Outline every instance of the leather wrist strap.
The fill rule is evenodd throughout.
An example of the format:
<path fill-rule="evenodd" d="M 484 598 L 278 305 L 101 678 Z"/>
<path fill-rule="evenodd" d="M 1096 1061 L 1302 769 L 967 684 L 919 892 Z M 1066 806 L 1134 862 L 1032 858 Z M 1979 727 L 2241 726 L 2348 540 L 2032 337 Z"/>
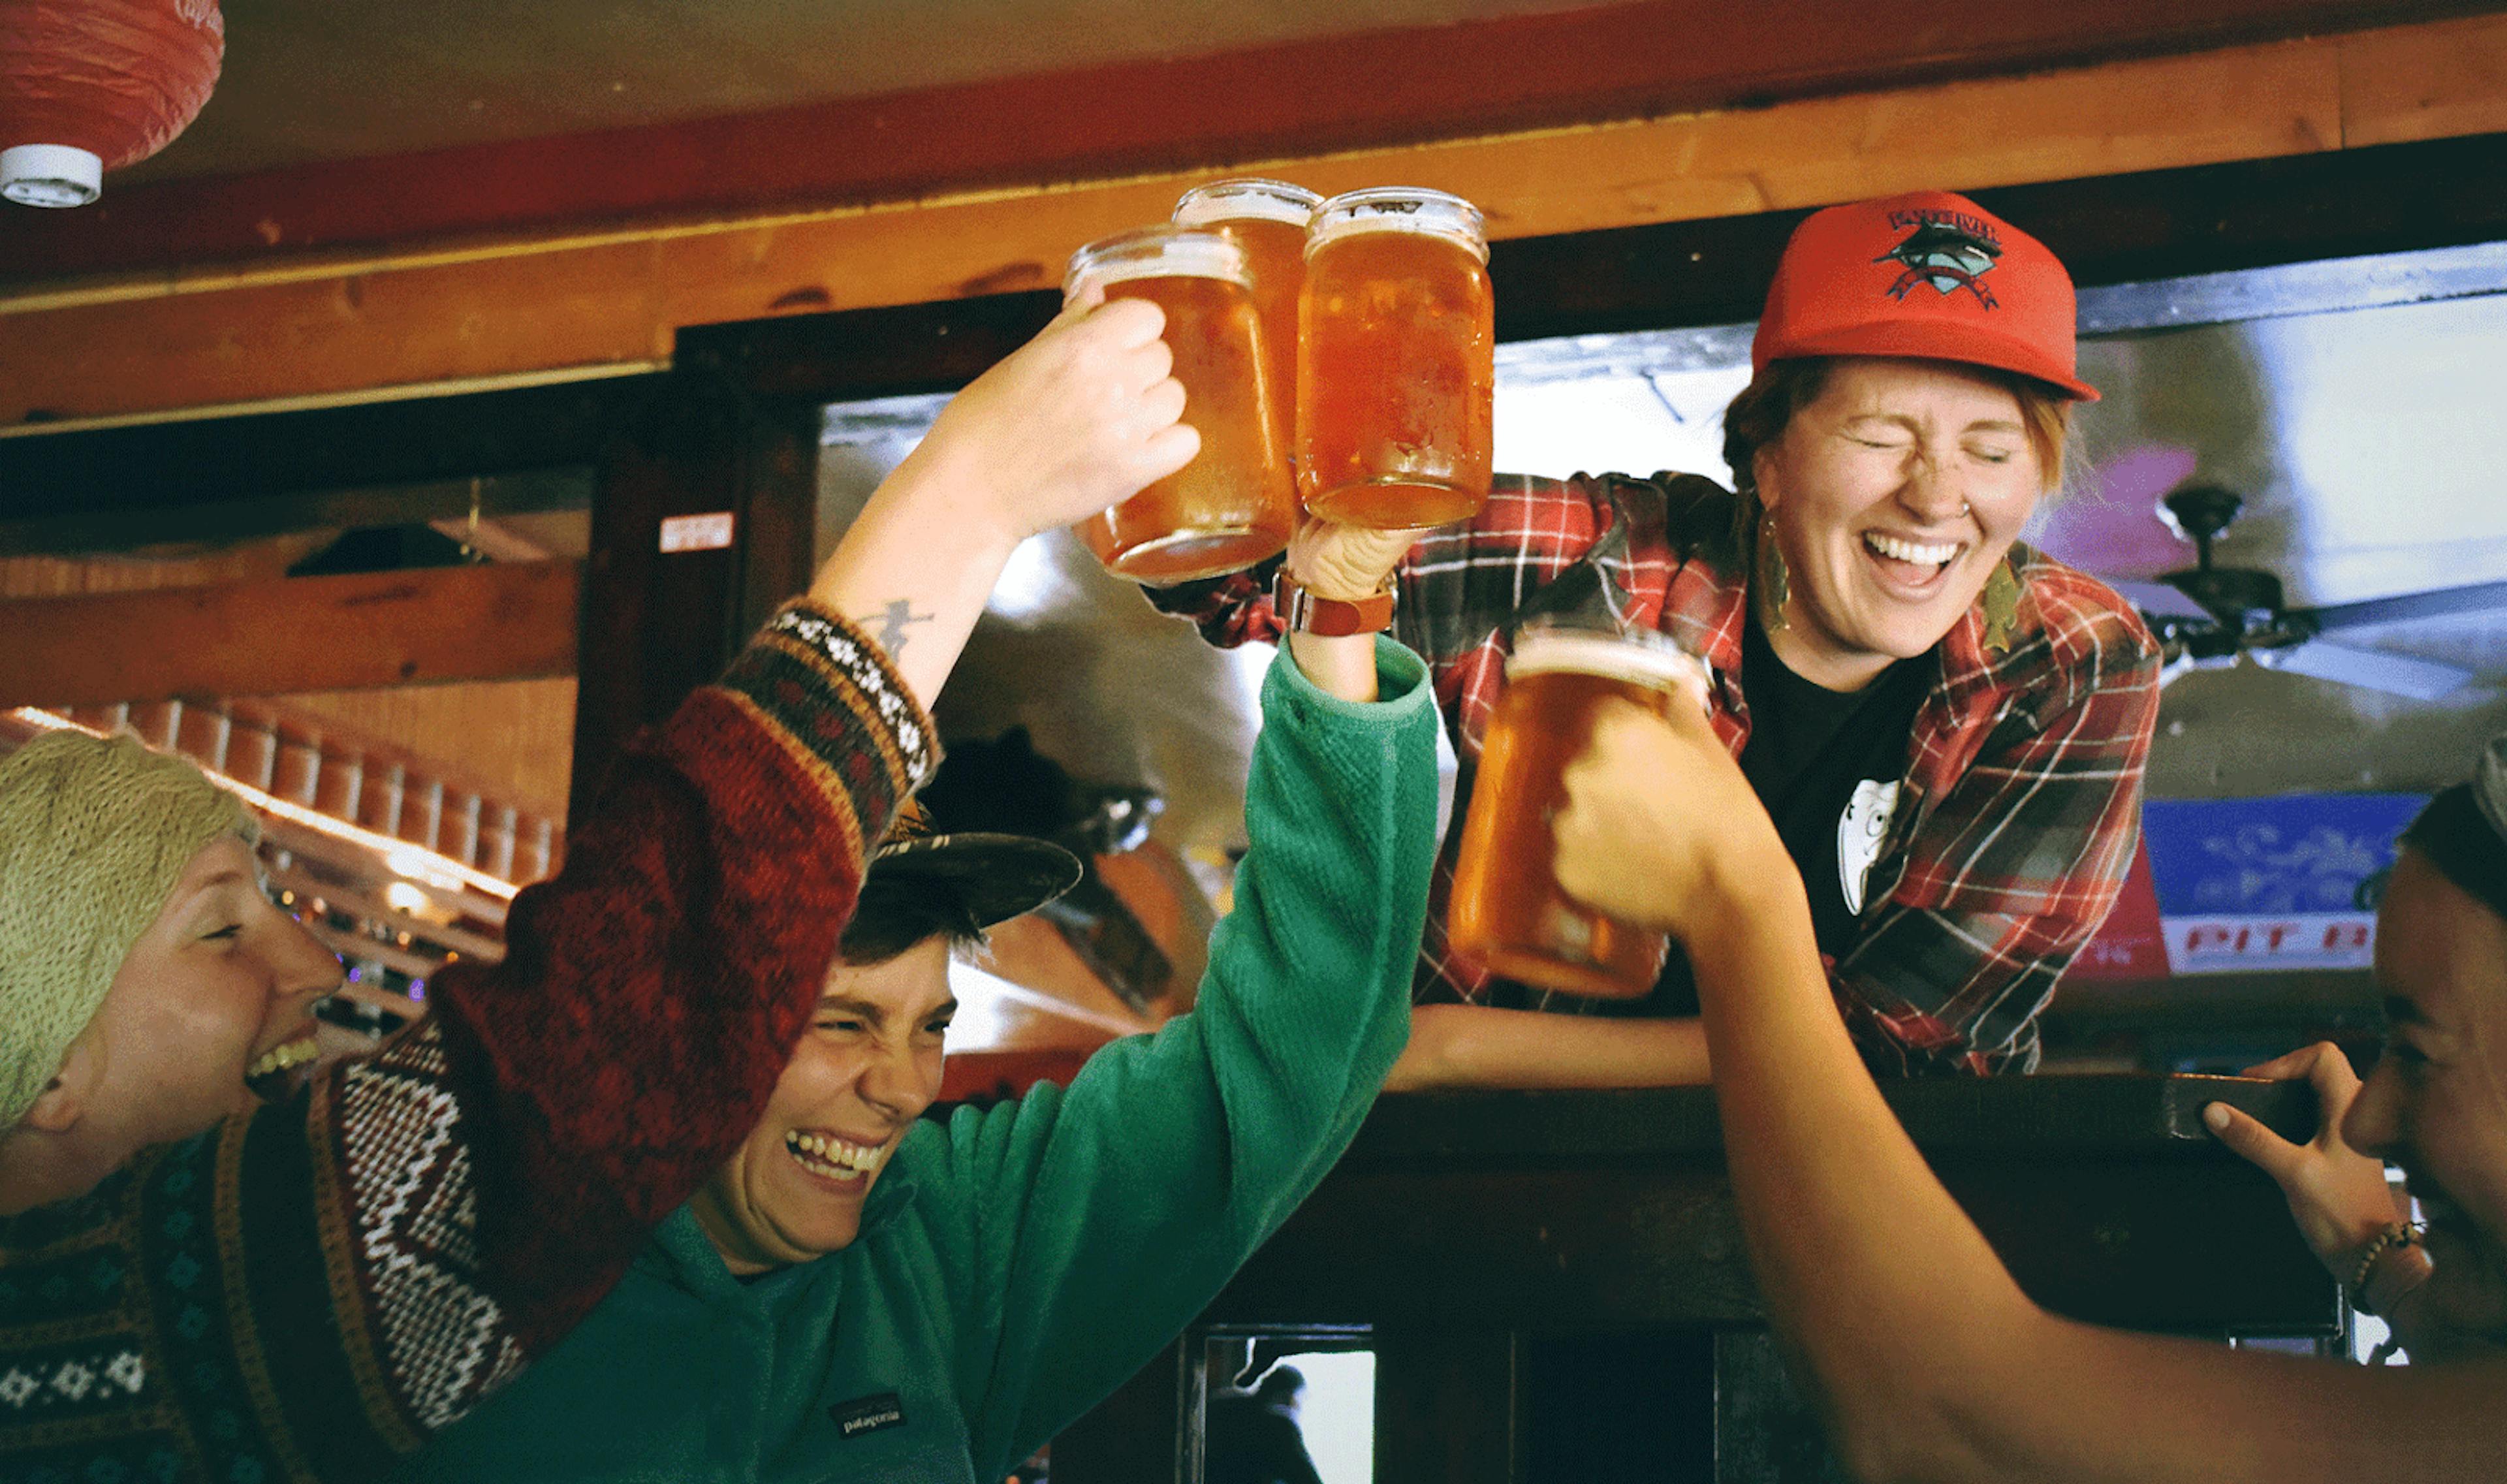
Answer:
<path fill-rule="evenodd" d="M 1277 575 L 1274 597 L 1275 609 L 1290 631 L 1325 636 L 1346 636 L 1383 632 L 1391 626 L 1396 596 L 1390 587 L 1356 602 L 1316 596 L 1295 582 L 1284 565 Z"/>

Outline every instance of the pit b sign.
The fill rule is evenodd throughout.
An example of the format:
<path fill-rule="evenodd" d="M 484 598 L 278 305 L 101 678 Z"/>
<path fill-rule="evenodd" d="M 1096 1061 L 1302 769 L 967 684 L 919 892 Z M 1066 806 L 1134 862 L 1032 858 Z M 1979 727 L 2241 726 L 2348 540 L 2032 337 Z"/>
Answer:
<path fill-rule="evenodd" d="M 2144 823 L 2167 968 L 2172 975 L 2279 970 L 2366 969 L 2373 963 L 2375 909 L 2401 832 L 2427 800 L 2417 794 L 2317 794 L 2243 799 L 2146 801 Z"/>
<path fill-rule="evenodd" d="M 2371 913 L 2301 914 L 2278 918 L 2232 917 L 2162 917 L 2167 962 L 2173 974 L 2291 969 L 2364 969 L 2371 965 L 2374 944 L 2374 914 Z"/>

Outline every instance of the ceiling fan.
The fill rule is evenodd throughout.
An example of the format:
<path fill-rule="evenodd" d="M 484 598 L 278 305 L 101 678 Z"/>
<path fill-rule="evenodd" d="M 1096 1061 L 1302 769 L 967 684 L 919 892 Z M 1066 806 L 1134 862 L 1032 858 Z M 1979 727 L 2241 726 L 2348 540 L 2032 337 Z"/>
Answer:
<path fill-rule="evenodd" d="M 2229 666 L 2242 654 L 2265 668 L 2426 700 L 2441 699 L 2474 680 L 2474 672 L 2457 667 L 2332 642 L 2321 635 L 2346 629 L 2470 612 L 2507 609 L 2507 580 L 2308 608 L 2287 607 L 2279 578 L 2260 569 L 2214 565 L 2211 545 L 2243 506 L 2238 494 L 2212 486 L 2190 486 L 2167 494 L 2162 502 L 2197 549 L 2197 565 L 2151 581 L 2109 581 L 2110 585 L 2139 608 L 2165 650 L 2162 683 L 2189 670 Z"/>

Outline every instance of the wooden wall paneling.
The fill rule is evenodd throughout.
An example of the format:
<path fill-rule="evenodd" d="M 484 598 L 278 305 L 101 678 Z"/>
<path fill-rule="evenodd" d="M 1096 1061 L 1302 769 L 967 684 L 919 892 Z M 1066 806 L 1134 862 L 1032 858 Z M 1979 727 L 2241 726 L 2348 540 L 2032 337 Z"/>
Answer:
<path fill-rule="evenodd" d="M 1694 1480 L 1715 1451 L 1718 1366 L 1713 1331 L 1607 1329 L 1597 1333 L 1517 1335 L 1516 1400 L 1519 1417 L 1518 1476 L 1526 1480 Z"/>
<path fill-rule="evenodd" d="M 1713 1334 L 1715 1372 L 1713 1471 L 1714 1484 L 1850 1484 L 1850 1478 L 1829 1449 L 1816 1412 L 1792 1383 L 1773 1335 L 1761 1329 L 1725 1329 Z"/>
<path fill-rule="evenodd" d="M 2088 286 L 2354 255 L 2446 246 L 2507 238 L 2507 196 L 2491 184 L 2507 175 L 2507 133 L 1979 191 L 1977 199 L 2046 239 Z M 1740 322 L 1755 318 L 1785 239 L 1806 211 L 1790 210 L 1497 241 L 1491 256 L 1501 341 L 1598 332 Z M 1056 294 L 1025 291 L 904 307 L 777 318 L 688 330 L 680 338 L 761 392 L 829 401 L 955 387 L 1022 343 L 1056 312 Z"/>
<path fill-rule="evenodd" d="M 2507 18 L 2489 17 L 2368 32 L 2347 39 L 2340 49 L 2344 109 L 2344 142 L 2351 147 L 2430 139 L 2507 129 L 2501 116 L 2507 105 Z"/>
<path fill-rule="evenodd" d="M 806 588 L 812 573 L 819 413 L 816 404 L 756 399 L 700 358 L 648 385 L 607 440 L 598 474 L 583 600 L 571 791 L 576 819 L 630 734 L 662 719 L 690 690 L 712 680 L 774 603 Z M 660 551 L 661 526 L 668 518 L 717 513 L 732 516 L 731 544 L 712 550 Z"/>
<path fill-rule="evenodd" d="M 164 542 L 230 540 L 240 534 L 429 520 L 466 515 L 470 478 L 481 477 L 485 514 L 527 513 L 570 506 L 588 487 L 563 472 L 592 465 L 625 405 L 645 394 L 647 378 L 630 378 L 316 410 L 169 421 L 138 426 L 0 439 L 0 552 L 74 551 L 132 544 L 131 535 Z"/>
<path fill-rule="evenodd" d="M 1103 231 L 1161 217 L 1181 186 L 1217 171 L 1213 167 L 1064 186 L 1020 186 L 911 202 L 563 231 L 452 249 L 438 243 L 344 259 L 36 284 L 0 291 L 0 426 L 38 413 L 80 419 L 310 394 L 343 396 L 461 378 L 578 374 L 659 359 L 675 327 L 972 296 L 1051 285 L 1068 251 Z M 1535 236 L 1818 204 L 1922 184 L 1974 189 L 2336 150 L 2347 143 L 2507 128 L 2507 18 L 2494 16 L 2013 77 L 1934 84 L 1744 109 L 1362 151 L 1245 160 L 1242 166 L 1304 179 L 1321 190 L 1397 178 L 1456 189 L 1487 206 L 1497 237 Z"/>
<path fill-rule="evenodd" d="M 337 535 L 332 529 L 315 529 L 220 546 L 211 550 L 96 559 L 41 555 L 0 556 L 0 600 L 213 585 L 281 578 L 289 566 L 326 545 Z"/>
<path fill-rule="evenodd" d="M 234 293 L 183 293 L 91 304 L 47 313 L 0 313 L 0 364 L 18 369 L 0 395 L 0 424 L 90 417 L 166 409 L 319 399 L 402 384 L 435 385 L 558 372 L 572 378 L 654 368 L 667 358 L 669 334 L 655 314 L 649 244 L 627 243 L 498 259 L 490 272 L 471 265 L 430 266 L 263 285 Z"/>
<path fill-rule="evenodd" d="M 263 581 L 122 594 L 24 599 L 0 605 L 0 622 L 12 638 L 0 655 L 0 706 L 152 701 L 186 695 L 235 695 L 567 673 L 573 667 L 579 571 L 574 563 L 551 562 Z"/>
<path fill-rule="evenodd" d="M 563 819 L 566 811 L 576 681 L 570 677 L 464 683 L 264 697 L 257 706 L 298 727 L 320 731 L 328 751 L 346 746 L 416 765 L 467 790 L 542 816 Z M 382 790 L 382 777 L 370 755 L 367 783 L 370 794 Z"/>
<path fill-rule="evenodd" d="M 1389 1325 L 1375 1331 L 1376 1388 L 1374 1454 L 1376 1484 L 1511 1484 L 1520 1477 L 1521 1425 L 1517 1337 L 1506 1331 Z"/>
<path fill-rule="evenodd" d="M 1052 1440 L 1051 1477 L 1059 1484 L 1185 1484 L 1181 1463 L 1185 1443 L 1183 1403 L 1195 1373 L 1188 1357 L 1189 1339 L 1180 1339 L 1163 1350 L 1109 1397 Z"/>
<path fill-rule="evenodd" d="M 1853 0 L 1798 0 L 1783 6 L 1735 6 L 1705 0 L 1623 3 L 1295 41 L 1204 56 L 1159 58 L 653 125 L 116 189 L 96 208 L 25 222 L 0 245 L 0 275 L 18 276 L 300 253 L 307 248 L 665 213 L 754 209 L 779 203 L 906 199 L 941 191 L 1184 167 L 1211 162 L 1368 149 L 1437 138 L 1743 104 L 2349 30 L 2485 7 L 2405 0 L 2057 0 L 1986 9 L 1951 0 L 1901 0 L 1878 10 Z"/>
<path fill-rule="evenodd" d="M 2507 133 L 1976 190 L 1974 198 L 2047 241 L 2085 287 L 2350 256 L 2459 245 L 2507 237 L 2507 195 L 2493 185 L 2507 170 Z M 1755 319 L 1785 238 L 1807 210 L 1794 209 L 1727 218 L 1625 228 L 1494 243 L 1491 262 L 1502 340 L 1628 329 L 1740 322 Z"/>

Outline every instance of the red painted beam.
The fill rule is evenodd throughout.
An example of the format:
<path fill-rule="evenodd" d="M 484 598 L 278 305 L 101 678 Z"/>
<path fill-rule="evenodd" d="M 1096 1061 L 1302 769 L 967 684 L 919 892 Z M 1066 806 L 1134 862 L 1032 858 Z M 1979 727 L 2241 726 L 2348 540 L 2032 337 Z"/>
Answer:
<path fill-rule="evenodd" d="M 1727 0 L 1636 0 L 1585 10 L 1295 42 L 1204 57 L 1145 61 L 722 117 L 108 190 L 100 205 L 68 213 L 8 208 L 0 219 L 0 280 L 22 280 L 567 225 L 901 199 L 939 190 L 1160 169 L 1727 106 L 2499 10 L 2500 0 L 2053 0 L 1998 7 L 1961 0 L 1790 0 L 1784 5 L 1736 5 Z"/>

